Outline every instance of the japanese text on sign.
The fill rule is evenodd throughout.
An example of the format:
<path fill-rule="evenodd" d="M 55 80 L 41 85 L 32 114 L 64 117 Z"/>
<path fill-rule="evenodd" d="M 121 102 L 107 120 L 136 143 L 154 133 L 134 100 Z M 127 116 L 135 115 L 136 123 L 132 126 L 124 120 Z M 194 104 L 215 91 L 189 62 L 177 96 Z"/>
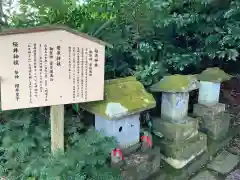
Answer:
<path fill-rule="evenodd" d="M 43 33 L 37 37 L 34 33 L 29 33 L 18 35 L 13 38 L 8 38 L 8 36 L 0 36 L 1 41 L 5 41 L 4 45 L 0 43 L 0 51 L 2 55 L 0 58 L 3 68 L 1 89 L 2 107 L 3 110 L 47 106 L 62 104 L 76 103 L 100 100 L 103 100 L 104 72 L 104 57 L 105 49 L 104 45 L 99 44 L 83 38 L 79 39 L 72 35 L 68 36 L 70 33 L 64 32 L 66 37 L 59 32 L 50 31 L 46 35 Z"/>

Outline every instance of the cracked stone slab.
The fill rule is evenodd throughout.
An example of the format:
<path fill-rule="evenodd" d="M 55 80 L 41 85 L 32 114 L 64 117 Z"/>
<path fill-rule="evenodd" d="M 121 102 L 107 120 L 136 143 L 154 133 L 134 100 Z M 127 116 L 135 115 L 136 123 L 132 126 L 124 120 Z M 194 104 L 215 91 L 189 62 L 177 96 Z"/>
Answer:
<path fill-rule="evenodd" d="M 214 174 L 206 170 L 204 171 L 203 171 L 199 173 L 194 177 L 190 180 L 219 180 L 219 178 L 217 176 L 213 175 Z"/>
<path fill-rule="evenodd" d="M 209 168 L 207 169 L 213 170 L 219 173 L 224 175 L 229 173 L 238 165 L 240 158 L 239 156 L 235 155 L 234 155 L 230 153 L 225 150 L 224 150 L 216 157 L 215 158 L 207 167 Z"/>

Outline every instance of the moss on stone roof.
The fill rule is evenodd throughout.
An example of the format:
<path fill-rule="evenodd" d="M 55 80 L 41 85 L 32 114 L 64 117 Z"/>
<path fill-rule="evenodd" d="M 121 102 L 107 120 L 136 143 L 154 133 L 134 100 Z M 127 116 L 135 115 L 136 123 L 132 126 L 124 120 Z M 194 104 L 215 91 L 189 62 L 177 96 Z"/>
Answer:
<path fill-rule="evenodd" d="M 208 68 L 202 72 L 203 73 L 197 75 L 198 80 L 203 81 L 214 82 L 218 83 L 216 82 L 221 82 L 226 81 L 232 78 L 232 76 L 224 72 L 224 71 L 217 67 L 213 67 L 215 68 Z"/>
<path fill-rule="evenodd" d="M 147 92 L 142 84 L 135 79 L 137 78 L 130 76 L 132 77 L 122 78 L 105 81 L 104 92 L 104 100 L 100 101 L 91 102 L 80 104 L 80 107 L 92 113 L 103 117 L 107 119 L 118 119 L 125 116 L 143 111 L 148 109 L 155 108 L 156 104 L 155 100 L 151 94 Z"/>
<path fill-rule="evenodd" d="M 195 75 L 184 75 L 174 74 L 176 75 L 165 76 L 157 83 L 151 86 L 150 89 L 153 92 L 188 92 L 190 91 L 198 88 L 198 83 L 197 79 Z"/>

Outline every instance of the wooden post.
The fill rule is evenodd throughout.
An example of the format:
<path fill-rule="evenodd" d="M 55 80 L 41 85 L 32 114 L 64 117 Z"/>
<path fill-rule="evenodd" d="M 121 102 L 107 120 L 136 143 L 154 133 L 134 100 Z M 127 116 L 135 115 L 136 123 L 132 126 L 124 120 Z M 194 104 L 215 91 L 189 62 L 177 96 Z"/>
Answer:
<path fill-rule="evenodd" d="M 64 105 L 57 105 L 55 106 L 51 106 L 50 114 L 51 128 L 51 149 L 52 153 L 56 152 L 56 150 L 63 150 L 64 152 Z"/>

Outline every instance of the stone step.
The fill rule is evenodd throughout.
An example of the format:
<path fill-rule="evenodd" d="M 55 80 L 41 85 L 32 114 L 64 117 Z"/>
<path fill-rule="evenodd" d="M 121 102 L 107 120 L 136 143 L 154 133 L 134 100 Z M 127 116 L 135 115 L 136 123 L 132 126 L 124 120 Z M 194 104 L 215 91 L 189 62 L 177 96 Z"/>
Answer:
<path fill-rule="evenodd" d="M 231 172 L 238 164 L 240 160 L 240 157 L 236 155 L 234 155 L 225 150 L 224 150 L 214 158 L 212 162 L 208 165 L 207 166 L 208 169 L 213 170 L 221 174 L 225 175 Z"/>
<path fill-rule="evenodd" d="M 220 178 L 212 173 L 213 172 L 210 172 L 206 170 L 202 171 L 196 175 L 196 176 L 191 179 L 192 180 L 220 180 Z"/>

